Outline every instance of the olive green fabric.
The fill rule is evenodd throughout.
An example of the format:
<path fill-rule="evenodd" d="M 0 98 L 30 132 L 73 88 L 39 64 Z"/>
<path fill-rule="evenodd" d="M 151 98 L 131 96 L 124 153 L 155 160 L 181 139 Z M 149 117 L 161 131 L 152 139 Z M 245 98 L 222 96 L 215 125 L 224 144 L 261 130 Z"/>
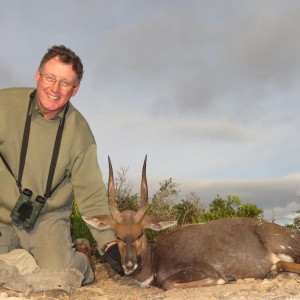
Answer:
<path fill-rule="evenodd" d="M 68 210 L 60 210 L 55 213 L 47 213 L 42 215 L 37 221 L 37 230 L 33 230 L 29 235 L 22 227 L 14 227 L 0 223 L 0 230 L 1 234 L 0 241 L 0 255 L 22 248 L 27 250 L 33 257 L 40 269 L 51 271 L 62 271 L 70 269 L 75 269 L 81 272 L 83 276 L 82 285 L 94 282 L 94 274 L 88 259 L 83 253 L 76 251 L 71 240 L 70 231 L 70 223 Z M 18 259 L 21 264 L 23 261 L 21 255 Z M 0 265 L 0 274 L 2 270 L 1 263 Z"/>
<path fill-rule="evenodd" d="M 61 145 L 53 181 L 53 187 L 61 181 L 65 174 L 69 175 L 47 201 L 40 215 L 55 216 L 56 212 L 64 211 L 70 214 L 73 201 L 76 199 L 81 214 L 87 216 L 102 214 L 109 214 L 108 204 L 105 186 L 97 160 L 97 147 L 92 133 L 88 124 L 82 115 L 70 103 L 66 118 Z M 34 199 L 37 195 L 44 195 L 46 187 L 50 163 L 52 156 L 53 148 L 58 126 L 63 116 L 63 111 L 52 120 L 46 120 L 41 116 L 35 99 L 31 111 L 32 115 L 31 128 L 28 149 L 22 181 L 22 187 L 32 190 Z M 35 89 L 29 88 L 0 89 L 0 151 L 9 164 L 16 179 L 18 175 L 20 153 L 25 121 L 29 100 L 29 95 Z M 0 158 L 0 223 L 10 225 L 11 221 L 10 214 L 19 196 L 19 191 L 15 181 Z M 111 229 L 102 232 L 91 229 L 93 235 L 97 242 L 100 251 L 104 244 L 115 239 L 115 235 Z M 39 230 L 39 222 L 38 222 L 33 232 Z M 28 233 L 28 239 L 34 233 Z M 57 232 L 58 238 L 61 233 Z M 48 235 L 49 240 L 53 237 Z"/>
<path fill-rule="evenodd" d="M 8 253 L 0 254 L 0 277 L 1 287 L 8 289 L 10 289 L 28 294 L 30 292 L 38 292 L 50 290 L 61 290 L 70 293 L 72 288 L 77 288 L 81 286 L 83 279 L 83 275 L 77 269 L 69 269 L 61 271 L 52 271 L 39 268 L 31 254 L 27 251 L 23 249 L 15 249 Z M 9 298 L 6 299 L 22 299 L 20 298 Z M 4 299 L 0 295 L 0 299 Z"/>

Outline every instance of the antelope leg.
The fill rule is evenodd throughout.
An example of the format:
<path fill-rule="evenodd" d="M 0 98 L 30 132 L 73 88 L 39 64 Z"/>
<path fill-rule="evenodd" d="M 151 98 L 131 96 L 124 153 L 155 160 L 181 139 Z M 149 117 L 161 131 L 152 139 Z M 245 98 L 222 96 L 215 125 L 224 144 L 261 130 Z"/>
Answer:
<path fill-rule="evenodd" d="M 190 288 L 195 287 L 199 287 L 217 285 L 226 283 L 226 279 L 223 278 L 220 273 L 211 266 L 207 264 L 202 264 L 202 268 L 196 267 L 188 267 L 184 268 L 168 277 L 160 284 L 162 288 L 166 290 L 173 289 Z"/>
<path fill-rule="evenodd" d="M 278 261 L 276 264 L 276 268 L 277 272 L 288 272 L 293 273 L 300 274 L 300 264 L 296 263 L 287 262 L 283 261 Z"/>
<path fill-rule="evenodd" d="M 227 282 L 222 278 L 207 278 L 199 280 L 189 282 L 179 283 L 171 281 L 167 279 L 165 281 L 163 284 L 163 288 L 166 290 L 175 289 L 180 289 L 191 288 L 202 287 L 220 285 L 224 284 Z"/>

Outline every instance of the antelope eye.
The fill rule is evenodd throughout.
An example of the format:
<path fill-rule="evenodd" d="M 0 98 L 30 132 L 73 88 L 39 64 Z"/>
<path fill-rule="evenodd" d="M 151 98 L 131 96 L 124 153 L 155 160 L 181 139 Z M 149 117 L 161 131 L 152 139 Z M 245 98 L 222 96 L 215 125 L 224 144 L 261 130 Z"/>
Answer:
<path fill-rule="evenodd" d="M 119 240 L 125 247 L 127 245 L 126 242 L 121 239 L 122 238 L 117 237 L 118 242 Z"/>
<path fill-rule="evenodd" d="M 142 238 L 142 237 L 144 233 L 143 232 L 137 237 L 136 241 Z"/>
<path fill-rule="evenodd" d="M 132 245 L 136 245 L 134 244 L 139 241 L 142 237 L 143 236 L 143 232 L 135 239 L 136 240 L 132 242 Z"/>

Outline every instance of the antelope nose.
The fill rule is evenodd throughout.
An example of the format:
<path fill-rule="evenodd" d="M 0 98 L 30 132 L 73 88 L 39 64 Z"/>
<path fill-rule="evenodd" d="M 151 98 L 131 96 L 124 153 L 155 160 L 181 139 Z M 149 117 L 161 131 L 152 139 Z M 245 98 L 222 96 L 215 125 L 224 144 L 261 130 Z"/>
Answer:
<path fill-rule="evenodd" d="M 134 264 L 133 263 L 130 259 L 126 264 L 126 265 L 128 268 L 132 268 Z"/>

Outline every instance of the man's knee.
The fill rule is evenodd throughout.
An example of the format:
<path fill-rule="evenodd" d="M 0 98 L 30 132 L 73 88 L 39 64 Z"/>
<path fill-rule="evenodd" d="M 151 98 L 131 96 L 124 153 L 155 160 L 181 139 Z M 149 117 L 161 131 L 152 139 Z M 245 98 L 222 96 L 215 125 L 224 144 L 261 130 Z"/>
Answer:
<path fill-rule="evenodd" d="M 50 213 L 41 217 L 38 221 L 33 231 L 28 234 L 23 230 L 18 233 L 22 236 L 23 246 L 31 252 L 40 267 L 49 270 L 61 270 L 74 267 L 74 253 L 75 251 L 71 238 L 69 221 L 65 218 L 65 213 L 56 213 L 50 214 Z"/>
<path fill-rule="evenodd" d="M 20 241 L 13 227 L 8 225 L 0 224 L 0 254 L 3 254 L 8 252 L 14 249 L 19 248 L 20 248 Z"/>
<path fill-rule="evenodd" d="M 69 251 L 60 251 L 53 252 L 49 251 L 38 251 L 38 249 L 33 250 L 32 252 L 35 259 L 40 268 L 50 270 L 57 271 L 64 270 L 72 268 L 76 269 L 84 275 L 84 279 L 83 284 L 87 284 L 94 281 L 94 273 L 87 256 L 80 252 L 75 251 L 72 247 Z"/>
<path fill-rule="evenodd" d="M 30 250 L 37 263 L 41 268 L 51 270 L 62 270 L 66 269 L 73 268 L 75 264 L 74 253 L 74 249 L 62 246 L 63 247 L 58 247 L 49 245 L 45 245 L 41 245 L 30 249 Z"/>

